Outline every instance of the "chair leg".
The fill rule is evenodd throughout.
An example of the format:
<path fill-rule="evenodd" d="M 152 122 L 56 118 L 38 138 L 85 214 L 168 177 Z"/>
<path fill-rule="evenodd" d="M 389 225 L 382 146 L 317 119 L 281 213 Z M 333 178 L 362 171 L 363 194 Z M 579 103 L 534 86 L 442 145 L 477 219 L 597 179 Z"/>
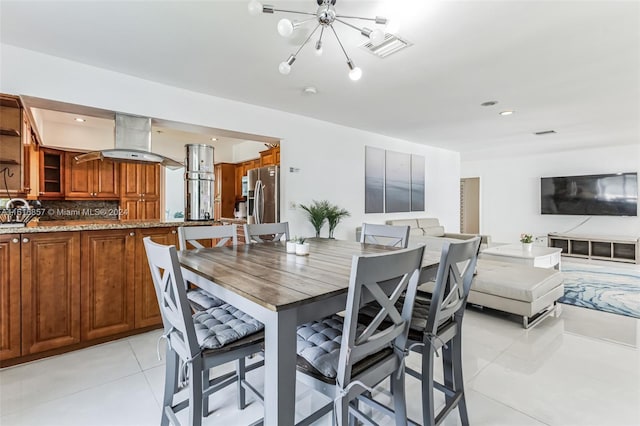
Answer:
<path fill-rule="evenodd" d="M 349 400 L 345 397 L 343 397 L 334 405 L 336 422 L 337 426 L 346 426 L 350 423 L 348 421 L 349 419 Z"/>
<path fill-rule="evenodd" d="M 203 369 L 202 361 L 201 357 L 195 357 L 189 365 L 189 426 L 201 426 L 202 421 L 203 391 L 202 369 Z"/>
<path fill-rule="evenodd" d="M 204 396 L 204 389 L 208 388 L 209 384 L 209 380 L 210 375 L 209 370 L 203 370 L 202 373 L 202 384 L 203 394 Z M 203 417 L 207 417 L 209 414 L 209 396 L 205 397 L 203 396 L 202 401 L 202 413 Z"/>
<path fill-rule="evenodd" d="M 433 392 L 434 386 L 434 364 L 435 352 L 429 343 L 428 344 L 424 346 L 422 356 L 422 399 L 423 421 L 423 426 L 435 426 L 434 394 Z"/>
<path fill-rule="evenodd" d="M 395 424 L 399 426 L 407 426 L 407 413 L 405 391 L 405 376 L 403 371 L 399 376 L 395 371 L 390 378 L 391 380 L 391 389 L 392 387 L 395 415 Z"/>
<path fill-rule="evenodd" d="M 451 350 L 453 373 L 453 385 L 456 392 L 461 394 L 460 400 L 458 402 L 458 408 L 462 426 L 469 426 L 469 421 L 467 408 L 464 389 L 464 385 L 462 361 L 462 341 L 461 330 L 458 330 L 457 334 L 450 343 L 452 344 L 452 352 Z"/>
<path fill-rule="evenodd" d="M 161 420 L 161 426 L 169 426 L 170 420 L 166 414 L 165 408 L 173 406 L 173 396 L 177 389 L 178 381 L 178 377 L 179 363 L 177 355 L 174 351 L 167 347 L 166 355 L 165 370 L 165 381 Z"/>
<path fill-rule="evenodd" d="M 245 380 L 246 369 L 245 358 L 241 358 L 237 360 L 236 368 L 237 380 L 237 397 L 238 409 L 243 410 L 247 406 L 246 401 L 246 392 L 243 386 L 243 383 Z"/>

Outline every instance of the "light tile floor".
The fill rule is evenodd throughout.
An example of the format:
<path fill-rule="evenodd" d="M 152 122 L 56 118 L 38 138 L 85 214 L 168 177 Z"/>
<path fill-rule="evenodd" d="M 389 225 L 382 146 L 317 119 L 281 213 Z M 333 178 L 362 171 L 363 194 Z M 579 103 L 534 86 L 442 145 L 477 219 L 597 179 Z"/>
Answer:
<path fill-rule="evenodd" d="M 470 419 L 473 425 L 640 425 L 640 320 L 563 305 L 561 316 L 547 319 L 533 329 L 525 330 L 513 319 L 500 314 L 469 309 L 465 315 L 464 332 L 464 368 Z M 156 331 L 7 369 L 0 370 L 0 426 L 53 425 L 158 425 L 164 373 L 163 362 L 157 359 L 156 346 L 160 331 Z M 210 405 L 213 413 L 203 421 L 205 425 L 245 425 L 261 417 L 262 405 L 253 401 L 246 410 L 238 411 L 235 405 L 235 392 L 231 391 L 215 394 Z M 297 418 L 327 401 L 310 390 L 298 385 Z M 409 416 L 418 420 L 420 413 L 418 381 L 408 378 Z M 259 370 L 248 375 L 253 384 L 260 388 L 262 381 Z M 460 424 L 456 413 L 445 420 L 446 425 Z M 413 355 L 408 360 L 409 365 L 418 366 L 419 358 Z M 376 416 L 383 424 L 392 425 L 392 421 Z M 330 425 L 330 419 L 325 418 L 317 424 Z M 383 390 L 377 397 L 383 401 L 387 398 Z"/>

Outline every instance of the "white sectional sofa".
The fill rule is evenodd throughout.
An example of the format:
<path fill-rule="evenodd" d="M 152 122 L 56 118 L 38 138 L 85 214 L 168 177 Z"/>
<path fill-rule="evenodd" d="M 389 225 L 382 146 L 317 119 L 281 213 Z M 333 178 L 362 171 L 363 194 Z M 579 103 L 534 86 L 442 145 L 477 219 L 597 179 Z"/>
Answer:
<path fill-rule="evenodd" d="M 444 227 L 440 225 L 438 218 L 418 218 L 416 219 L 405 219 L 387 220 L 385 224 L 397 226 L 410 226 L 410 243 L 416 243 L 420 242 L 425 244 L 427 250 L 440 250 L 444 241 L 448 240 L 452 241 L 469 239 L 475 237 L 477 234 L 455 233 L 445 232 Z M 481 235 L 481 247 L 486 247 L 490 242 L 489 236 Z"/>
<path fill-rule="evenodd" d="M 501 261 L 479 258 L 469 297 L 468 303 L 521 316 L 523 327 L 528 328 L 538 323 L 555 311 L 557 301 L 564 293 L 562 274 L 558 270 L 540 268 Z M 397 226 L 410 226 L 409 246 L 424 242 L 427 250 L 440 250 L 445 240 L 453 241 L 475 237 L 476 234 L 447 233 L 436 218 L 419 218 L 415 219 L 387 220 L 385 224 Z M 491 242 L 489 236 L 481 235 L 481 250 Z M 422 284 L 419 289 L 430 292 L 433 287 L 433 282 Z M 359 227 L 357 232 L 359 240 Z"/>

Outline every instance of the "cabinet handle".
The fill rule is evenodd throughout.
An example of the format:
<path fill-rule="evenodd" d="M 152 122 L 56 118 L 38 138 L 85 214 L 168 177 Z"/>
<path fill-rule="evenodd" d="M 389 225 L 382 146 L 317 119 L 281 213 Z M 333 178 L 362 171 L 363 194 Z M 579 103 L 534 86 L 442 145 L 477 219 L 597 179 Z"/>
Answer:
<path fill-rule="evenodd" d="M 19 243 L 19 239 L 17 238 L 13 238 L 12 241 L 12 243 Z"/>
<path fill-rule="evenodd" d="M 129 236 L 133 236 L 131 237 L 135 236 L 135 232 L 131 232 L 130 231 Z"/>
<path fill-rule="evenodd" d="M 42 195 L 45 193 L 42 191 L 40 191 L 39 194 Z"/>
<path fill-rule="evenodd" d="M 176 234 L 176 230 L 172 230 L 171 232 L 172 234 Z"/>
<path fill-rule="evenodd" d="M 24 243 L 28 243 L 29 241 L 29 239 L 25 237 L 26 238 L 23 238 L 22 242 Z"/>

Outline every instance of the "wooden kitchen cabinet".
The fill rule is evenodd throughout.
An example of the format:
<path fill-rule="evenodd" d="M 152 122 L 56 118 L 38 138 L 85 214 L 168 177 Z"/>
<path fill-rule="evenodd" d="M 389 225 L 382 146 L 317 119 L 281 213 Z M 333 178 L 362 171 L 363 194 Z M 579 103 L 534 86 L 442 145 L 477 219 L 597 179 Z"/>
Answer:
<path fill-rule="evenodd" d="M 25 176 L 24 161 L 24 143 L 28 135 L 24 134 L 23 121 L 23 111 L 21 103 L 17 96 L 0 94 L 0 186 L 3 195 L 10 198 L 17 197 L 25 197 L 29 190 L 25 188 L 24 180 Z"/>
<path fill-rule="evenodd" d="M 39 148 L 39 198 L 44 199 L 59 199 L 64 197 L 65 185 L 64 187 L 65 169 L 65 152 L 53 149 L 45 148 Z"/>
<path fill-rule="evenodd" d="M 21 355 L 21 316 L 20 301 L 21 297 L 20 278 L 20 265 L 21 247 L 19 234 L 0 235 L 0 349 L 0 360 L 8 359 L 17 357 Z"/>
<path fill-rule="evenodd" d="M 260 162 L 261 166 L 279 165 L 280 161 L 280 148 L 281 147 L 277 146 L 261 152 L 260 153 Z"/>
<path fill-rule="evenodd" d="M 114 335 L 128 331 L 134 328 L 134 266 L 135 230 L 124 229 L 120 230 L 88 231 L 82 232 L 81 243 L 81 268 L 82 290 L 81 305 L 82 327 L 82 340 L 90 340 Z"/>
<path fill-rule="evenodd" d="M 22 356 L 32 354 L 71 345 L 80 342 L 80 232 L 50 232 L 52 233 L 21 234 L 21 290 Z"/>
<path fill-rule="evenodd" d="M 234 214 L 236 197 L 236 187 L 235 174 L 236 168 L 234 164 L 228 163 L 220 163 L 214 165 L 214 174 L 215 178 L 214 189 L 214 219 L 217 220 L 221 218 L 233 218 Z"/>
<path fill-rule="evenodd" d="M 155 220 L 160 219 L 160 166 L 156 164 L 130 163 L 122 163 L 120 166 L 121 175 L 120 192 L 121 196 L 120 200 L 121 208 L 126 212 L 121 217 L 122 220 Z"/>
<path fill-rule="evenodd" d="M 140 328 L 158 325 L 162 324 L 162 320 L 146 254 L 143 241 L 143 238 L 150 237 L 154 242 L 165 245 L 177 245 L 177 229 L 173 228 L 146 228 L 136 229 L 134 265 L 135 263 L 135 294 L 134 298 L 135 302 L 135 319 L 134 323 L 136 328 Z"/>
<path fill-rule="evenodd" d="M 115 200 L 119 200 L 120 184 L 120 169 L 119 164 L 109 159 L 89 161 L 81 163 L 77 163 L 74 157 L 79 153 L 67 152 L 65 156 L 65 199 L 92 199 Z"/>

